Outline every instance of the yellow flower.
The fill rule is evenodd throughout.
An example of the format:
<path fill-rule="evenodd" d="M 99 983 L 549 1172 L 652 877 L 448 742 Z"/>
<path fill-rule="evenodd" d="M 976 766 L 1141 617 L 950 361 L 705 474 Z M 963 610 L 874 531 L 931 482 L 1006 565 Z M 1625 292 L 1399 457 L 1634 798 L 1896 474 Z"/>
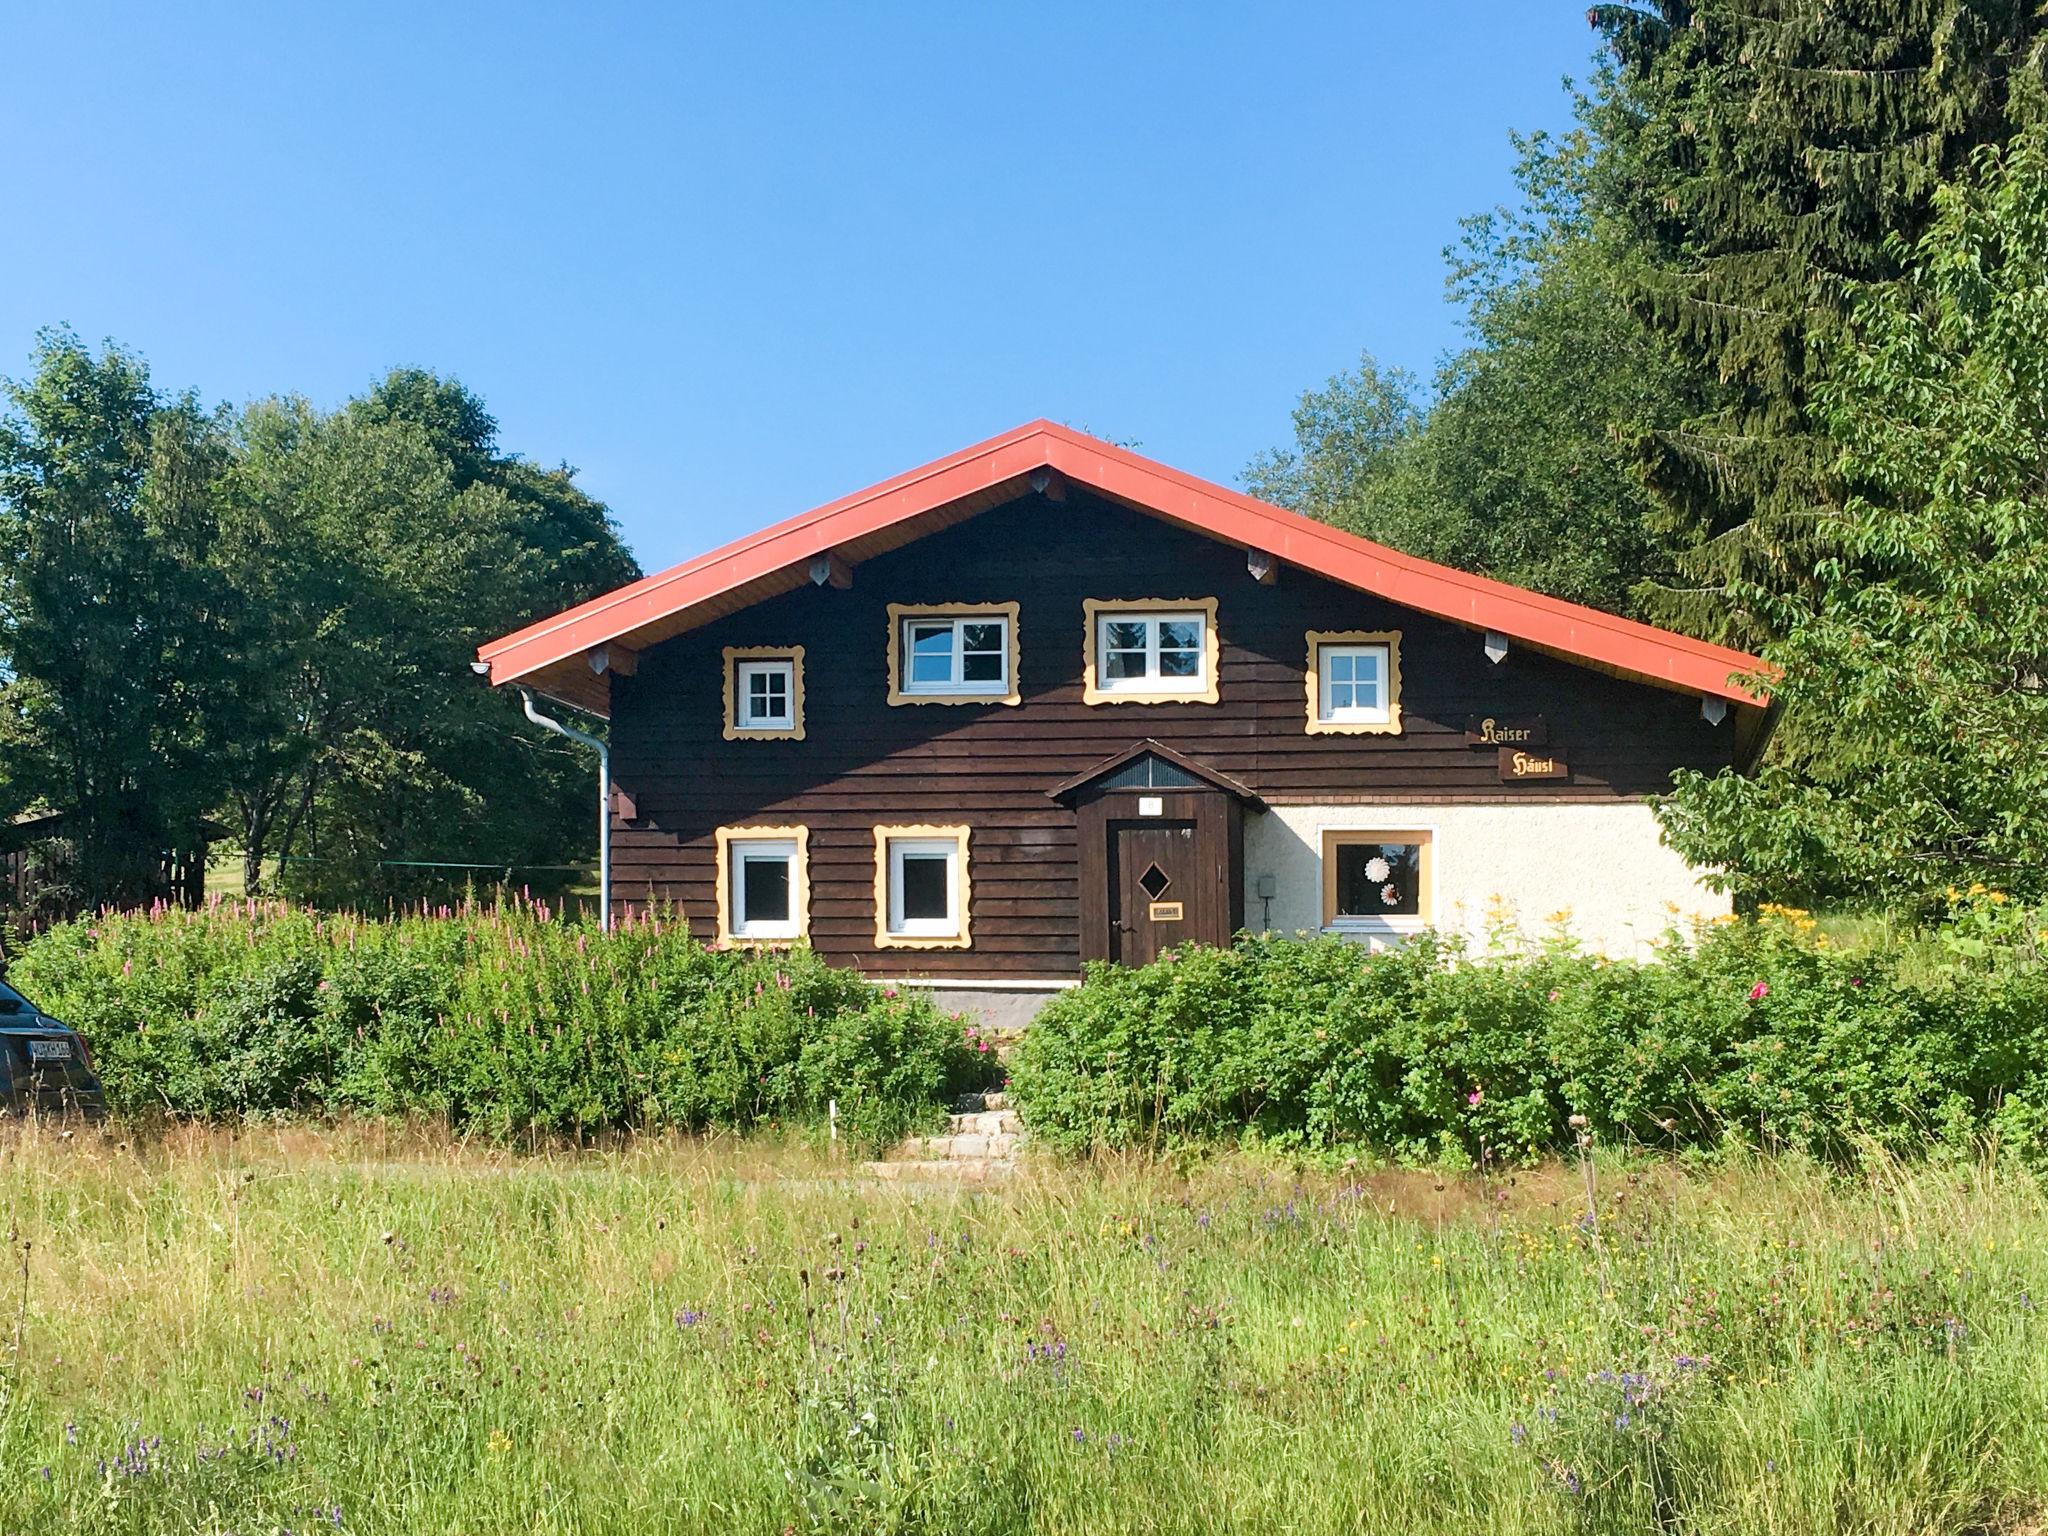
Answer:
<path fill-rule="evenodd" d="M 489 1435 L 488 1446 L 492 1454 L 501 1455 L 509 1451 L 513 1446 L 513 1442 L 503 1429 L 494 1427 Z"/>

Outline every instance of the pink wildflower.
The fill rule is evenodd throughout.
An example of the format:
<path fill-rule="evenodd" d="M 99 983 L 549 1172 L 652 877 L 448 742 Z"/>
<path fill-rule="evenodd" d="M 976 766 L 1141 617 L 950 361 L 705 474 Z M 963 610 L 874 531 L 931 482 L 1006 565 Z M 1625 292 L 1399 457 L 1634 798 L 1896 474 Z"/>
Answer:
<path fill-rule="evenodd" d="M 1468 1107 L 1477 1107 L 1483 1100 L 1483 1090 L 1475 1087 L 1467 1096 Z"/>
<path fill-rule="evenodd" d="M 1768 984 L 1759 980 L 1750 990 L 1747 995 L 1750 1002 L 1760 1001 L 1768 995 L 1769 989 Z"/>

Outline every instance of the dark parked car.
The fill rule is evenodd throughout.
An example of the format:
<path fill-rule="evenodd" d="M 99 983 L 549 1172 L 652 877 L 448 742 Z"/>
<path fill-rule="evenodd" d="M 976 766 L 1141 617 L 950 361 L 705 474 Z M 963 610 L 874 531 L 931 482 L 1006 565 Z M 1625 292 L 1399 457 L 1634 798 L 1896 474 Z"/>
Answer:
<path fill-rule="evenodd" d="M 0 1110 L 11 1116 L 80 1114 L 94 1118 L 105 1114 L 104 1093 L 88 1048 L 80 1034 L 40 1011 L 19 992 L 0 979 Z"/>

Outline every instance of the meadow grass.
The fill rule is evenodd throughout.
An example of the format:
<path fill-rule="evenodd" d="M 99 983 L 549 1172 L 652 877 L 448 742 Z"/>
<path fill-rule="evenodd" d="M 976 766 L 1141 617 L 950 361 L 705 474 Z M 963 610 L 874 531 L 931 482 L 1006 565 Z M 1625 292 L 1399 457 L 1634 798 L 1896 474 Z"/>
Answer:
<path fill-rule="evenodd" d="M 878 1185 L 818 1148 L 756 1140 L 641 1138 L 596 1151 L 520 1152 L 369 1125 L 328 1130 L 12 1130 L 0 1144 L 0 1213 L 13 1235 L 1 1322 L 0 1529 L 7 1531 L 1121 1531 L 1898 1532 L 2031 1530 L 2048 1505 L 2048 1210 L 2032 1177 L 1991 1163 L 1877 1167 L 1852 1179 L 1784 1160 L 1701 1166 L 1601 1160 L 1588 1190 L 1576 1166 L 1549 1166 L 1494 1179 L 1385 1170 L 1306 1175 L 1242 1159 L 1047 1165 L 985 1191 Z"/>

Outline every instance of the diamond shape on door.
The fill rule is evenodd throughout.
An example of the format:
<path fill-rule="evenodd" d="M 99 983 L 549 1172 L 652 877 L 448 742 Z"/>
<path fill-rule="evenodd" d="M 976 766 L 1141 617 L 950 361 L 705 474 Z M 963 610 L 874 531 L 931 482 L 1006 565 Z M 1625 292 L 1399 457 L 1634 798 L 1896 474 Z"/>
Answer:
<path fill-rule="evenodd" d="M 1149 898 L 1156 900 L 1168 889 L 1172 882 L 1157 863 L 1152 863 L 1139 878 L 1138 882 Z"/>

